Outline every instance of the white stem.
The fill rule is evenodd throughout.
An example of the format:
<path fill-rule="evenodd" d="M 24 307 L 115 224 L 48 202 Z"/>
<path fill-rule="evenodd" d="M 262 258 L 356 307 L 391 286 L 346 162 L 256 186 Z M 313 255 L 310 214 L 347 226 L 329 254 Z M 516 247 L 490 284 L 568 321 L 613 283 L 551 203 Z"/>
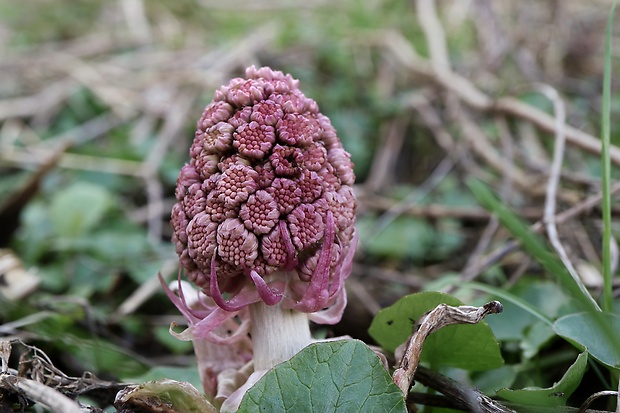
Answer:
<path fill-rule="evenodd" d="M 250 305 L 250 311 L 252 322 L 251 334 L 252 338 L 254 370 L 267 370 L 284 361 L 288 360 L 311 342 L 308 314 L 294 310 L 282 309 L 280 305 L 268 306 L 262 302 Z"/>

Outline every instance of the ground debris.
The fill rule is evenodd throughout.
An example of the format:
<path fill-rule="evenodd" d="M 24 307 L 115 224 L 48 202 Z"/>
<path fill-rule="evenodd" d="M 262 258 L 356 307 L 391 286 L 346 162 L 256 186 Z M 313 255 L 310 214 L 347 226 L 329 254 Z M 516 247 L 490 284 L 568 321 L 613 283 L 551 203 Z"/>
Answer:
<path fill-rule="evenodd" d="M 13 342 L 9 341 L 0 341 L 0 358 L 1 362 L 0 381 L 0 412 L 11 411 L 13 405 L 18 404 L 21 410 L 32 404 L 41 404 L 54 413 L 83 413 L 84 411 L 97 413 L 102 411 L 99 407 L 85 406 L 74 399 L 79 396 L 86 395 L 103 405 L 110 405 L 116 393 L 128 385 L 101 380 L 89 372 L 85 372 L 81 377 L 72 377 L 65 374 L 53 365 L 47 355 L 38 348 L 18 342 L 28 349 L 20 358 L 18 370 L 9 368 L 9 361 Z"/>

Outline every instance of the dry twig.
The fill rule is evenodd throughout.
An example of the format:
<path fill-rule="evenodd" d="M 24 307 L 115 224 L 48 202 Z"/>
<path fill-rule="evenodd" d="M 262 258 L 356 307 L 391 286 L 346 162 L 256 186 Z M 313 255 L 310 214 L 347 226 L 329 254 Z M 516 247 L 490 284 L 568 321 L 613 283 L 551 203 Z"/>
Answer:
<path fill-rule="evenodd" d="M 434 389 L 440 392 L 446 396 L 450 403 L 449 407 L 477 413 L 515 413 L 515 411 L 493 400 L 479 391 L 468 387 L 440 374 L 422 366 L 420 366 L 415 375 L 415 379 L 426 386 Z"/>
<path fill-rule="evenodd" d="M 540 85 L 539 90 L 553 102 L 556 118 L 556 135 L 552 165 L 550 171 L 546 194 L 544 220 L 549 240 L 558 255 L 566 268 L 586 297 L 590 299 L 595 308 L 599 308 L 597 303 L 588 292 L 566 252 L 559 238 L 555 218 L 555 201 L 560 180 L 560 174 L 563 162 L 565 142 L 565 108 L 564 104 L 556 90 L 546 85 Z"/>
<path fill-rule="evenodd" d="M 18 376 L 10 373 L 8 369 L 8 361 L 11 351 L 11 344 L 7 341 L 0 341 L 0 357 L 2 360 L 2 372 L 0 372 L 0 388 L 10 392 L 18 393 L 25 396 L 29 399 L 48 407 L 52 412 L 59 413 L 82 413 L 80 406 L 74 401 L 60 392 L 37 381 Z"/>
<path fill-rule="evenodd" d="M 555 119 L 549 115 L 532 106 L 513 97 L 502 97 L 495 100 L 481 91 L 468 79 L 452 71 L 444 70 L 436 70 L 429 62 L 418 55 L 409 41 L 396 31 L 380 32 L 370 40 L 386 48 L 399 63 L 416 75 L 422 76 L 435 82 L 444 89 L 453 93 L 467 105 L 484 112 L 494 112 L 508 115 L 528 121 L 544 132 L 555 134 L 556 130 Z M 599 156 L 601 152 L 601 141 L 593 136 L 576 128 L 567 125 L 565 130 L 567 143 Z M 610 150 L 611 161 L 616 165 L 620 165 L 620 148 L 611 145 Z"/>
<path fill-rule="evenodd" d="M 431 333 L 449 325 L 456 324 L 476 324 L 489 314 L 495 314 L 503 312 L 503 306 L 497 301 L 492 301 L 481 307 L 465 306 L 456 307 L 445 304 L 440 304 L 434 309 L 427 313 L 417 322 L 413 333 L 409 339 L 405 352 L 398 368 L 393 375 L 393 380 L 405 395 L 407 395 L 411 386 L 416 370 L 418 366 L 424 342 Z"/>

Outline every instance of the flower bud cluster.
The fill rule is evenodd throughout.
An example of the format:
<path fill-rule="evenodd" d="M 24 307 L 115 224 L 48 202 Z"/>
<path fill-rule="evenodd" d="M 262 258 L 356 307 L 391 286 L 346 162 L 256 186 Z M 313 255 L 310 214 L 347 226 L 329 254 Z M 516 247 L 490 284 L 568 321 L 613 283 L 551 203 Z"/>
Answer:
<path fill-rule="evenodd" d="M 344 281 L 349 274 L 356 239 L 354 226 L 356 203 L 352 188 L 354 181 L 353 165 L 328 118 L 319 112 L 317 103 L 299 91 L 297 79 L 266 67 L 261 68 L 249 67 L 244 78 L 235 78 L 215 92 L 214 99 L 205 109 L 197 124 L 196 134 L 190 149 L 190 162 L 183 167 L 178 178 L 176 190 L 177 201 L 172 210 L 173 241 L 187 278 L 205 292 L 225 311 L 234 312 L 260 300 L 270 305 L 283 301 L 285 307 L 312 314 L 332 306 L 343 307 Z"/>

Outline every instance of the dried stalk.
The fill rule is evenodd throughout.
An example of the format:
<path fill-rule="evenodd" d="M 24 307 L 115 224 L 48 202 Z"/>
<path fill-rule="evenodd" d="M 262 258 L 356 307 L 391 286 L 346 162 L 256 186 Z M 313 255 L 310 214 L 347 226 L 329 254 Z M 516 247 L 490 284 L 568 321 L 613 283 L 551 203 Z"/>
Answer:
<path fill-rule="evenodd" d="M 459 408 L 468 411 L 478 413 L 515 413 L 515 411 L 491 399 L 479 391 L 466 386 L 427 368 L 420 366 L 415 375 L 416 380 L 428 387 L 438 390 L 448 398 L 452 403 L 452 408 Z"/>
<path fill-rule="evenodd" d="M 428 78 L 447 90 L 453 93 L 466 104 L 475 109 L 486 112 L 497 112 L 516 117 L 530 122 L 544 132 L 556 134 L 556 124 L 554 118 L 538 109 L 513 97 L 502 97 L 495 100 L 477 88 L 470 80 L 450 70 L 436 70 L 430 62 L 418 55 L 409 41 L 405 39 L 403 35 L 395 31 L 381 32 L 374 41 L 387 49 L 399 64 L 414 74 Z M 601 151 L 601 143 L 599 139 L 576 128 L 566 125 L 565 131 L 567 143 L 571 144 L 593 154 L 600 155 Z M 620 165 L 620 148 L 611 145 L 610 150 L 611 161 L 616 165 Z"/>
<path fill-rule="evenodd" d="M 48 407 L 52 412 L 59 413 L 82 413 L 80 406 L 74 401 L 60 392 L 37 381 L 18 376 L 11 373 L 8 368 L 8 362 L 11 352 L 11 343 L 3 340 L 0 344 L 0 358 L 2 362 L 2 370 L 0 373 L 0 389 L 24 395 L 29 399 Z"/>
<path fill-rule="evenodd" d="M 566 111 L 564 103 L 556 90 L 546 85 L 541 85 L 539 89 L 545 95 L 553 102 L 556 119 L 556 134 L 552 165 L 550 169 L 549 178 L 546 192 L 544 221 L 550 242 L 566 268 L 586 297 L 590 299 L 595 308 L 599 308 L 598 304 L 588 292 L 583 282 L 578 274 L 559 238 L 557 229 L 555 213 L 556 197 L 560 180 L 560 175 L 564 156 L 565 142 L 565 123 Z"/>
<path fill-rule="evenodd" d="M 425 340 L 431 333 L 449 325 L 456 324 L 476 324 L 489 314 L 495 314 L 503 312 L 503 306 L 497 301 L 492 301 L 481 307 L 465 306 L 455 307 L 440 303 L 437 307 L 426 314 L 418 321 L 410 338 L 407 344 L 406 350 L 398 369 L 394 372 L 393 379 L 405 396 L 407 395 L 411 386 L 417 368 L 419 363 L 423 345 Z"/>

